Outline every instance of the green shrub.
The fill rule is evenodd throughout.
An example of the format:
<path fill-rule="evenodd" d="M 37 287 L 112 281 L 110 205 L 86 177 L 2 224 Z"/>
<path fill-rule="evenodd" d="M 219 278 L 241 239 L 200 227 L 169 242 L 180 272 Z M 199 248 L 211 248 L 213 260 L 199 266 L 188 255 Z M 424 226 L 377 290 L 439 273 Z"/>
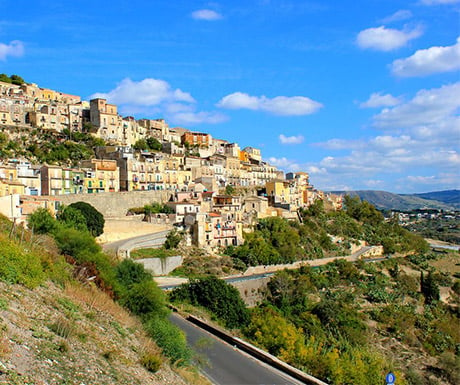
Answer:
<path fill-rule="evenodd" d="M 121 300 L 123 305 L 135 314 L 146 317 L 156 314 L 165 315 L 166 311 L 164 294 L 153 280 L 146 281 L 146 280 L 131 285 L 127 292 Z"/>
<path fill-rule="evenodd" d="M 4 281 L 11 284 L 19 283 L 31 288 L 35 287 L 41 283 L 47 278 L 41 262 L 40 257 L 31 252 L 26 251 L 21 247 L 17 245 L 12 241 L 4 238 L 0 234 L 0 280 Z"/>
<path fill-rule="evenodd" d="M 101 250 L 100 246 L 96 243 L 93 237 L 88 233 L 79 231 L 73 228 L 59 228 L 55 233 L 54 237 L 61 253 L 72 256 L 80 262 L 84 262 L 92 257 L 89 257 L 93 254 L 99 253 Z"/>
<path fill-rule="evenodd" d="M 185 301 L 195 305 L 199 305 L 204 307 L 211 311 L 216 317 L 223 321 L 226 326 L 232 328 L 240 327 L 246 325 L 249 321 L 249 313 L 237 289 L 214 276 L 210 276 L 195 280 L 187 284 L 183 284 L 172 292 L 170 297 L 172 301 Z"/>
<path fill-rule="evenodd" d="M 172 231 L 168 233 L 164 246 L 165 249 L 174 249 L 178 246 L 181 241 L 183 237 L 176 229 L 173 229 Z"/>
<path fill-rule="evenodd" d="M 65 227 L 70 227 L 78 230 L 83 232 L 88 230 L 86 223 L 86 219 L 84 215 L 78 209 L 68 206 L 70 207 L 62 207 L 57 218 L 60 223 Z"/>
<path fill-rule="evenodd" d="M 142 356 L 140 361 L 143 366 L 149 371 L 154 373 L 158 371 L 160 369 L 162 362 L 161 356 L 157 354 L 151 353 L 144 353 Z"/>
<path fill-rule="evenodd" d="M 190 350 L 187 345 L 184 333 L 167 319 L 160 316 L 151 316 L 145 326 L 147 332 L 156 342 L 159 347 L 162 348 L 164 354 L 174 363 L 178 365 L 185 365 L 189 364 L 192 355 Z"/>
<path fill-rule="evenodd" d="M 140 283 L 146 281 L 152 280 L 152 277 L 150 273 L 146 271 L 143 265 L 135 262 L 130 259 L 125 259 L 116 266 L 116 274 L 118 282 L 128 289 L 135 283 Z"/>
<path fill-rule="evenodd" d="M 53 233 L 56 229 L 58 225 L 56 221 L 48 210 L 44 208 L 38 208 L 29 216 L 28 221 L 28 227 L 33 230 L 34 233 L 40 234 L 44 234 Z"/>

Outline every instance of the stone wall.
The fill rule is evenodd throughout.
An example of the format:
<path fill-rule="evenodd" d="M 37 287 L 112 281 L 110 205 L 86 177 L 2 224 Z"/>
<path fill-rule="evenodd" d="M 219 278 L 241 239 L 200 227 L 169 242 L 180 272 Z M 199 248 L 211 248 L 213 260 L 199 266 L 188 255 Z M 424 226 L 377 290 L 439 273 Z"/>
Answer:
<path fill-rule="evenodd" d="M 159 191 L 141 191 L 119 192 L 108 192 L 96 194 L 72 194 L 56 196 L 63 204 L 68 205 L 78 201 L 82 201 L 90 204 L 94 207 L 106 217 L 120 217 L 125 216 L 130 208 L 137 207 L 142 207 L 147 204 L 150 204 L 154 202 L 167 202 L 170 198 L 173 192 L 157 190 Z"/>

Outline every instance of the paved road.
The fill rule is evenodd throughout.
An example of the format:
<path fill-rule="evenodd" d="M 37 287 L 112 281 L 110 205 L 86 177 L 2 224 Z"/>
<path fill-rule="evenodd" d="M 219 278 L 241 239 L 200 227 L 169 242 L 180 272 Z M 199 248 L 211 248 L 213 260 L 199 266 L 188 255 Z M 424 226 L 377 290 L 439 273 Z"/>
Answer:
<path fill-rule="evenodd" d="M 302 383 L 258 361 L 226 343 L 221 341 L 205 331 L 188 322 L 176 314 L 171 314 L 171 321 L 179 327 L 186 333 L 188 343 L 197 352 L 198 358 L 198 363 L 202 365 L 200 370 L 216 385 L 294 385 Z"/>
<path fill-rule="evenodd" d="M 160 247 L 165 242 L 167 234 L 171 231 L 169 230 L 163 230 L 165 231 L 156 232 L 114 242 L 106 243 L 103 247 L 104 250 L 114 252 L 118 254 L 122 253 L 124 257 L 129 257 L 129 252 L 134 249 L 154 247 Z"/>

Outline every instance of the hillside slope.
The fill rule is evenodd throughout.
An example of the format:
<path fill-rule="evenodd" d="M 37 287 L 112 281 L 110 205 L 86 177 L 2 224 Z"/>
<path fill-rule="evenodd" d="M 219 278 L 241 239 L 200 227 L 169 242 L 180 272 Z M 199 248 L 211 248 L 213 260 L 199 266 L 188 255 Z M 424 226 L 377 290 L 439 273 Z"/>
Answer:
<path fill-rule="evenodd" d="M 155 344 L 146 337 L 139 322 L 104 294 L 96 289 L 75 284 L 70 285 L 63 289 L 49 282 L 32 290 L 20 285 L 11 285 L 0 282 L 0 384 L 115 384 L 126 385 L 143 384 L 162 385 L 171 384 L 186 385 L 185 381 L 166 364 L 156 373 L 148 372 L 141 363 L 141 357 L 148 352 L 159 352 Z"/>
<path fill-rule="evenodd" d="M 417 194 L 412 194 L 415 196 L 424 199 L 439 201 L 453 206 L 460 210 L 460 190 L 446 190 L 444 191 L 440 191 L 432 192 Z"/>

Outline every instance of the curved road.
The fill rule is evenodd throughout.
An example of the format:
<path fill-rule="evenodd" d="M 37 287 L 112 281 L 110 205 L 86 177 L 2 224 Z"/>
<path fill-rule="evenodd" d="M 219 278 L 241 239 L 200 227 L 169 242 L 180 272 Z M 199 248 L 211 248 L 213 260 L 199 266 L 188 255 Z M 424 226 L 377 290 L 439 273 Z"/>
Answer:
<path fill-rule="evenodd" d="M 103 247 L 104 250 L 114 252 L 118 255 L 122 254 L 123 256 L 128 257 L 131 250 L 141 248 L 155 247 L 159 247 L 165 243 L 166 237 L 170 230 L 163 230 L 165 231 L 156 232 L 122 240 L 104 244 Z"/>
<path fill-rule="evenodd" d="M 197 359 L 200 369 L 211 382 L 216 385 L 289 385 L 304 384 L 287 375 L 260 362 L 246 354 L 224 342 L 218 339 L 209 333 L 192 324 L 176 314 L 171 314 L 170 320 L 186 333 L 188 343 L 197 354 Z"/>

